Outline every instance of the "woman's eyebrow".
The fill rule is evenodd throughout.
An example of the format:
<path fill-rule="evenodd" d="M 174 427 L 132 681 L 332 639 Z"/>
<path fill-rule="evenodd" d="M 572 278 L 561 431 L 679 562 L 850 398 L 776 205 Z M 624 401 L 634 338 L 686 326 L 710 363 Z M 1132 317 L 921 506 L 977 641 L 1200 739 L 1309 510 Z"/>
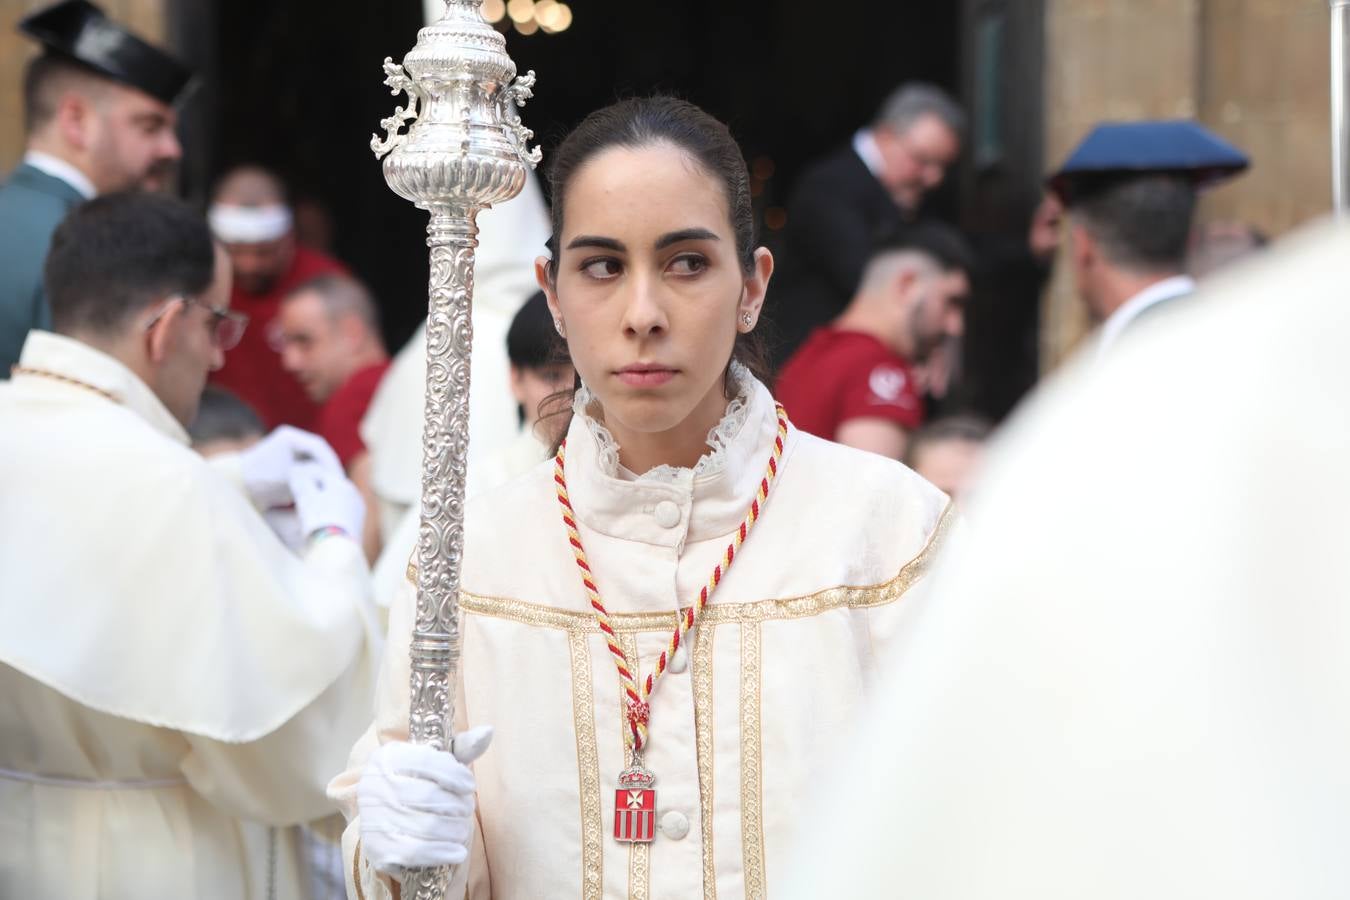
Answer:
<path fill-rule="evenodd" d="M 719 240 L 717 235 L 705 228 L 693 227 L 667 233 L 658 238 L 654 246 L 657 251 L 681 242 L 695 240 Z"/>
<path fill-rule="evenodd" d="M 592 235 L 579 235 L 567 244 L 567 249 L 574 249 L 582 247 L 589 247 L 612 250 L 618 252 L 627 252 L 622 242 L 612 238 Z"/>

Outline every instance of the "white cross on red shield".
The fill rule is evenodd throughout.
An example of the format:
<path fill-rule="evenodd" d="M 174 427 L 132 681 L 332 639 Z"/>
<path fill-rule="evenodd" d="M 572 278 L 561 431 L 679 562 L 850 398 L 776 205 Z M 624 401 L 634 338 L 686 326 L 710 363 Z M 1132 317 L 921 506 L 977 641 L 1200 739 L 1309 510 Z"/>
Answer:
<path fill-rule="evenodd" d="M 655 791 L 651 789 L 632 789 L 622 787 L 616 790 L 614 835 L 617 840 L 627 842 L 650 842 L 654 840 L 655 824 Z"/>

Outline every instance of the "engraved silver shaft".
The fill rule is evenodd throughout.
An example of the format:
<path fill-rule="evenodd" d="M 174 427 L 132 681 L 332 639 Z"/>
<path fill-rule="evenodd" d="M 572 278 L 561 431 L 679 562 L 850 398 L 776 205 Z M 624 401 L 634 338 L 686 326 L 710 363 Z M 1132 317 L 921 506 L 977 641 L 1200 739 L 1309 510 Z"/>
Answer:
<path fill-rule="evenodd" d="M 445 17 L 419 31 L 417 43 L 400 65 L 385 59 L 386 83 L 394 94 L 406 93 L 409 103 L 381 122 L 387 136 L 370 140 L 391 189 L 430 213 L 427 242 L 430 255 L 421 511 L 417 556 L 417 604 L 410 648 L 410 741 L 449 750 L 454 716 L 454 690 L 459 654 L 458 600 L 464 540 L 464 503 L 468 452 L 473 273 L 479 210 L 517 196 L 541 152 L 527 147 L 532 135 L 512 109 L 532 96 L 533 71 L 518 79 L 501 35 L 482 18 L 478 0 L 447 0 Z M 422 869 L 405 874 L 403 895 L 420 900 L 443 900 L 448 870 Z"/>

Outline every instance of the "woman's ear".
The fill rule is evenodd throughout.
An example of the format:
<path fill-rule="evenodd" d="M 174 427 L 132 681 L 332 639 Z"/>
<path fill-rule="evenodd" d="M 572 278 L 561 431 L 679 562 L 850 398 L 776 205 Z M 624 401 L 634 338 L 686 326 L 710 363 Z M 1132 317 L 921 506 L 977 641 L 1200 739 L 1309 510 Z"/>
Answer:
<path fill-rule="evenodd" d="M 534 264 L 536 280 L 541 290 L 545 295 L 548 308 L 555 324 L 555 328 L 560 336 L 565 338 L 565 328 L 554 282 L 550 275 L 550 268 L 553 264 L 551 258 L 547 256 L 538 256 Z"/>
<path fill-rule="evenodd" d="M 737 310 L 738 323 L 746 333 L 753 329 L 759 318 L 774 265 L 772 254 L 767 248 L 761 247 L 755 250 L 751 272 L 745 279 L 743 292 Z"/>

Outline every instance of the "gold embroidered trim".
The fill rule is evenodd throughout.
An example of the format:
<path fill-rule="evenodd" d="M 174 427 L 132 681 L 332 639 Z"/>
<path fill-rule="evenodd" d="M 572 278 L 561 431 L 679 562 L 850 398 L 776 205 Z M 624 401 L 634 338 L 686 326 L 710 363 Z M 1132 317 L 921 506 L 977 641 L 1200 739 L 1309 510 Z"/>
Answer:
<path fill-rule="evenodd" d="M 629 900 L 648 900 L 650 893 L 650 844 L 634 842 L 629 844 L 629 873 L 628 892 Z M 631 730 L 626 726 L 627 716 L 627 709 L 620 691 L 617 713 L 623 753 L 624 765 L 628 764 L 628 754 L 632 741 Z M 620 635 L 619 642 L 627 658 L 640 668 L 641 664 L 635 634 Z"/>
<path fill-rule="evenodd" d="M 570 635 L 569 644 L 573 692 L 574 722 L 578 767 L 582 845 L 582 897 L 588 900 L 601 898 L 603 893 L 603 833 L 602 798 L 595 724 L 591 661 L 586 636 L 578 632 Z"/>
<path fill-rule="evenodd" d="M 955 519 L 953 508 L 949 503 L 923 550 L 901 568 L 895 577 L 881 584 L 859 587 L 845 586 L 828 589 L 804 596 L 740 603 L 710 604 L 700 615 L 699 623 L 709 625 L 758 622 L 809 617 L 838 608 L 874 608 L 896 601 L 917 581 L 927 573 Z M 585 633 L 600 633 L 593 613 L 553 608 L 514 599 L 493 597 L 461 592 L 460 607 L 467 612 L 531 625 Z M 610 614 L 615 630 L 621 633 L 636 633 L 672 629 L 676 623 L 676 611 Z"/>
<path fill-rule="evenodd" d="M 352 874 L 353 882 L 358 900 L 366 900 L 361 881 L 361 872 L 360 868 L 361 854 L 361 843 L 359 837 L 354 849 L 352 868 Z"/>
<path fill-rule="evenodd" d="M 701 624 L 698 628 L 693 653 L 690 661 L 695 712 L 696 746 L 699 787 L 704 899 L 716 900 L 716 884 L 713 836 L 714 762 L 713 648 L 714 644 L 714 630 L 711 625 Z"/>
<path fill-rule="evenodd" d="M 650 843 L 635 842 L 630 844 L 629 879 L 629 900 L 648 900 L 649 896 L 650 876 L 649 866 L 650 856 Z"/>
<path fill-rule="evenodd" d="M 19 365 L 12 365 L 11 370 L 11 375 L 26 375 L 45 378 L 83 389 L 96 394 L 115 403 L 122 404 L 122 399 L 119 395 L 76 378 L 59 373 L 39 368 Z"/>
<path fill-rule="evenodd" d="M 748 900 L 762 900 L 766 895 L 762 817 L 761 664 L 761 626 L 756 622 L 741 625 L 741 780 L 742 784 L 741 809 L 745 894 Z"/>

